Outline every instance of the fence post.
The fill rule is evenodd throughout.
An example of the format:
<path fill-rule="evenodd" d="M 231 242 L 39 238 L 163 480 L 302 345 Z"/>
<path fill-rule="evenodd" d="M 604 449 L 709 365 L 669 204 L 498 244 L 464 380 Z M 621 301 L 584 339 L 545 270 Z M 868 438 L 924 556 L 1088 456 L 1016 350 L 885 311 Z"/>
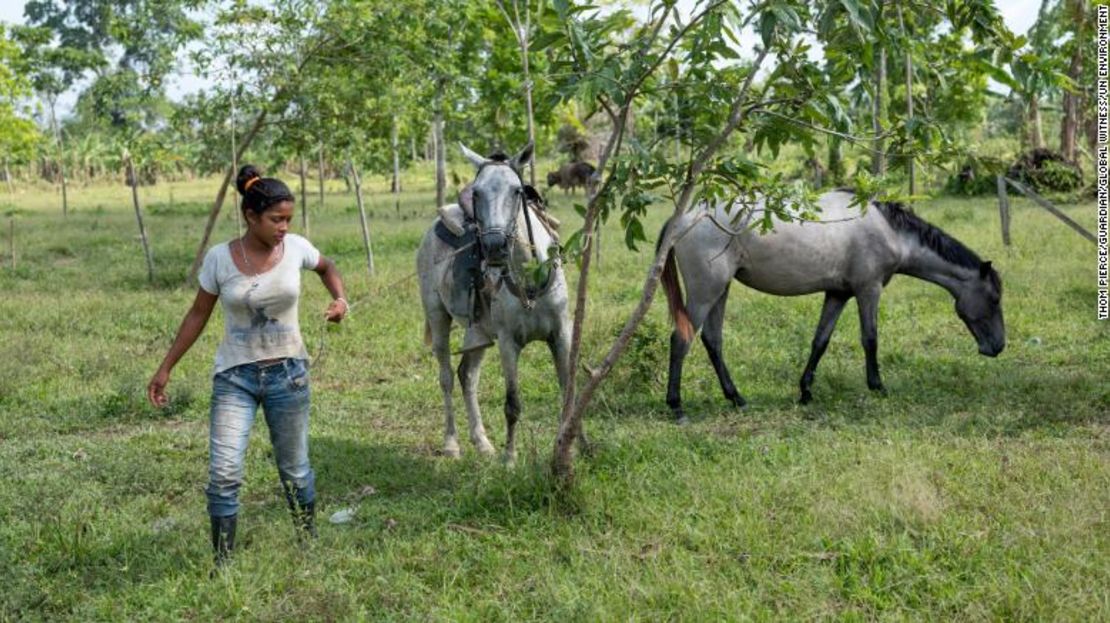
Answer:
<path fill-rule="evenodd" d="M 997 175 L 997 189 L 1001 224 L 1002 238 L 1005 246 L 1011 246 L 1010 229 L 1010 218 L 1009 205 L 1005 178 L 1001 175 Z"/>
<path fill-rule="evenodd" d="M 352 159 L 348 158 L 348 166 L 354 183 L 364 245 L 367 257 L 367 263 L 369 274 L 372 277 L 374 273 L 374 263 L 371 242 L 365 209 L 364 208 L 362 191 L 360 177 Z"/>
<path fill-rule="evenodd" d="M 133 204 L 147 266 L 148 270 L 148 282 L 153 283 L 154 279 L 154 269 L 153 260 L 143 219 L 137 192 L 138 181 L 132 160 L 129 154 L 125 153 L 124 156 L 127 172 L 128 179 L 131 185 Z"/>

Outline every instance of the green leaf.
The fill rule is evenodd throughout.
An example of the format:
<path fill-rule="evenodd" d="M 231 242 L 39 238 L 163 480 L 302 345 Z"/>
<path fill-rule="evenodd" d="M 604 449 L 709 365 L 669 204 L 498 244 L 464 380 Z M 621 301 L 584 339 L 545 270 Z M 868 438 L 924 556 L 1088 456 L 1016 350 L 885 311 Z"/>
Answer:
<path fill-rule="evenodd" d="M 638 218 L 633 218 L 628 223 L 625 229 L 625 243 L 628 248 L 634 251 L 639 252 L 636 242 L 642 242 L 647 240 L 641 220 Z"/>

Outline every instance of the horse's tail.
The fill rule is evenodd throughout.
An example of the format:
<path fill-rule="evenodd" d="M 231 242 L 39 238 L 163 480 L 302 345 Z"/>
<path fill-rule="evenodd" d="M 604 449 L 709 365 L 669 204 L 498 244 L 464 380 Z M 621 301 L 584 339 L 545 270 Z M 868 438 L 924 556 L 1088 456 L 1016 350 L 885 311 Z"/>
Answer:
<path fill-rule="evenodd" d="M 684 303 L 682 290 L 678 277 L 678 273 L 673 246 L 668 250 L 661 279 L 661 283 L 667 298 L 669 311 L 677 332 L 684 342 L 689 342 L 693 339 L 694 330 Z M 657 244 L 657 249 L 661 244 L 672 221 L 668 221 L 661 230 Z"/>

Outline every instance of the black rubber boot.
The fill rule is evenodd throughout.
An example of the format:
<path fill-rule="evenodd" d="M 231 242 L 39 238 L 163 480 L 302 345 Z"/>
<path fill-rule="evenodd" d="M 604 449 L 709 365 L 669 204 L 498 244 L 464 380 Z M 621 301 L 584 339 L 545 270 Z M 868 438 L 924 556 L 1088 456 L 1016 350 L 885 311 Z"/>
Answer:
<path fill-rule="evenodd" d="M 211 525 L 211 537 L 216 567 L 223 567 L 229 560 L 234 547 L 237 522 L 237 514 L 227 517 L 210 517 Z"/>
<path fill-rule="evenodd" d="M 315 524 L 315 501 L 302 505 L 296 499 L 294 487 L 289 483 L 283 483 L 283 488 L 285 495 L 293 520 L 295 530 L 298 540 L 303 542 L 306 538 L 313 539 L 317 538 L 317 532 Z"/>
<path fill-rule="evenodd" d="M 305 535 L 314 540 L 318 537 L 315 522 L 315 502 L 311 502 L 301 507 L 299 516 L 294 516 L 297 522 L 298 534 Z"/>

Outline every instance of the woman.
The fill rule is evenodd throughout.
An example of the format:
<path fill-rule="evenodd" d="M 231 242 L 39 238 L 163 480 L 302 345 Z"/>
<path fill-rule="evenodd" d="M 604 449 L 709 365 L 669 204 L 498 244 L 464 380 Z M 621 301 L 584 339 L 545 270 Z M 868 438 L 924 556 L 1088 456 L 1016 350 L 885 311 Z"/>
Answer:
<path fill-rule="evenodd" d="M 211 522 L 211 535 L 217 566 L 225 562 L 234 546 L 238 507 L 238 492 L 242 482 L 247 441 L 258 405 L 262 405 L 280 477 L 299 536 L 316 536 L 314 517 L 315 502 L 314 475 L 308 456 L 309 386 L 307 372 L 307 352 L 299 330 L 298 313 L 301 268 L 315 270 L 334 299 L 325 312 L 326 320 L 339 323 L 349 310 L 340 275 L 334 263 L 319 253 L 306 238 L 288 232 L 294 211 L 294 196 L 281 180 L 263 177 L 251 164 L 241 168 L 235 185 L 242 196 L 242 210 L 248 229 L 242 237 L 210 248 L 199 275 L 200 289 L 162 363 L 148 385 L 148 398 L 158 408 L 168 404 L 165 390 L 172 369 L 202 332 L 218 299 L 223 305 L 226 331 L 216 353 L 210 414 L 210 448 L 209 481 L 206 491 Z"/>

